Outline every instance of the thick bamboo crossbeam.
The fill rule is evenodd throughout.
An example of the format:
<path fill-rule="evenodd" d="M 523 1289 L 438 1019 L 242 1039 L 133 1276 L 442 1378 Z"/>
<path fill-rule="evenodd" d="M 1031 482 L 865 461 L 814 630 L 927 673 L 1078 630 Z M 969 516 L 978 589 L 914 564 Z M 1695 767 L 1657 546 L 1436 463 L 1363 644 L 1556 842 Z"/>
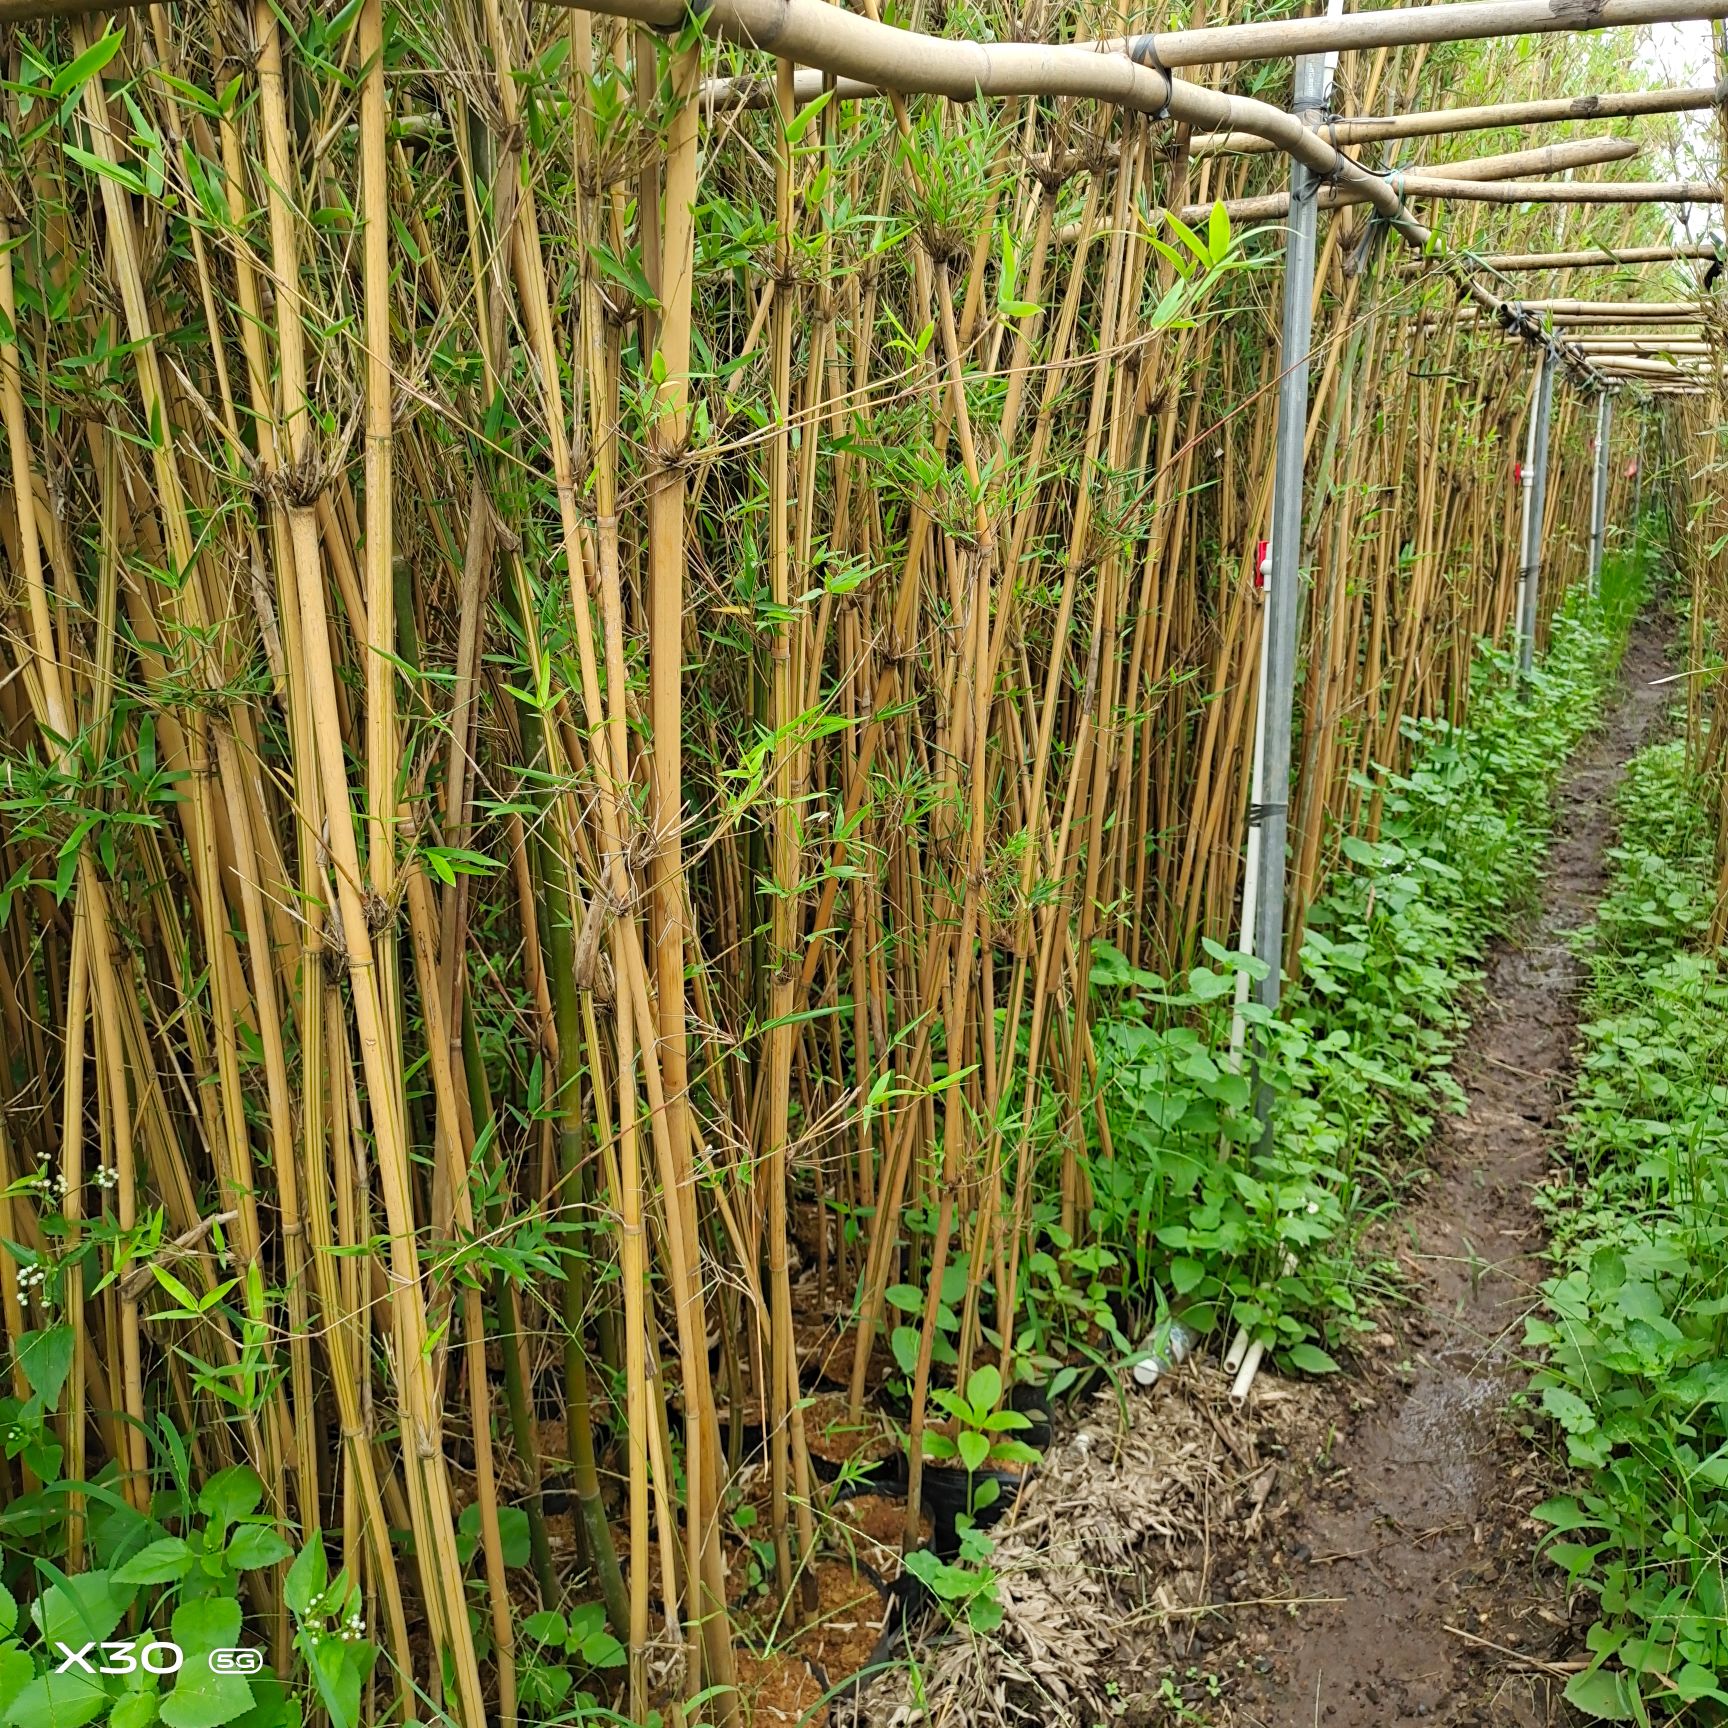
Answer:
<path fill-rule="evenodd" d="M 1701 311 L 1694 315 L 1685 317 L 1676 314 L 1665 318 L 1644 320 L 1612 317 L 1565 316 L 1554 319 L 1555 326 L 1581 334 L 1586 332 L 1606 336 L 1619 335 L 1624 336 L 1654 334 L 1661 328 L 1672 325 L 1690 325 L 1690 334 L 1696 335 L 1698 328 L 1707 321 Z"/>
<path fill-rule="evenodd" d="M 1102 54 L 1124 54 L 1141 64 L 1166 69 L 1284 58 L 1304 54 L 1631 26 L 1728 16 L 1728 0 L 1518 0 L 1516 0 L 1467 0 L 1463 3 L 1389 8 L 1350 15 L 1207 27 L 1069 44 L 1078 50 Z M 787 54 L 772 14 L 795 5 L 798 0 L 756 0 L 751 9 L 759 20 L 749 42 L 819 70 L 794 85 L 795 99 L 808 101 L 822 89 L 822 74 L 834 70 L 820 59 Z M 921 87 L 885 70 L 858 68 L 836 74 L 839 97 L 869 97 L 888 89 L 911 92 Z M 685 16 L 681 0 L 613 0 L 613 4 L 589 8 L 671 28 Z M 715 81 L 701 92 L 705 106 L 735 106 L 760 99 L 753 80 Z M 0 22 L 80 8 L 84 0 L 0 0 Z M 1227 126 L 1215 130 L 1251 132 Z"/>
<path fill-rule="evenodd" d="M 1708 355 L 1622 355 L 1603 357 L 1601 364 L 1604 370 L 1644 370 L 1657 369 L 1695 374 L 1710 374 L 1724 369 L 1722 361 L 1713 359 Z"/>
<path fill-rule="evenodd" d="M 1444 165 L 1444 175 L 1450 181 L 1494 182 L 1630 159 L 1641 149 L 1635 140 L 1606 137 L 1585 139 Z M 1227 201 L 1224 208 L 1233 221 L 1263 221 L 1288 214 L 1289 193 L 1277 193 Z M 1325 187 L 1318 193 L 1318 208 L 1328 209 L 1360 204 L 1366 200 L 1362 191 Z M 1407 197 L 1421 191 L 1433 177 L 1413 170 L 1399 182 Z M 1190 223 L 1204 220 L 1212 207 L 1196 205 L 1181 210 L 1182 219 Z"/>
<path fill-rule="evenodd" d="M 1580 250 L 1544 253 L 1479 254 L 1479 262 L 1489 268 L 1506 273 L 1579 268 L 1633 266 L 1642 264 L 1714 259 L 1718 255 L 1716 247 L 1708 242 L 1682 245 Z M 1424 268 L 1422 260 L 1407 260 L 1399 268 L 1413 274 Z"/>
<path fill-rule="evenodd" d="M 1573 140 L 1440 165 L 1435 170 L 1450 178 L 1489 181 L 1560 172 L 1575 168 L 1631 159 L 1642 152 L 1638 140 L 1604 135 Z M 1427 172 L 1419 167 L 1410 171 L 1419 176 Z"/>

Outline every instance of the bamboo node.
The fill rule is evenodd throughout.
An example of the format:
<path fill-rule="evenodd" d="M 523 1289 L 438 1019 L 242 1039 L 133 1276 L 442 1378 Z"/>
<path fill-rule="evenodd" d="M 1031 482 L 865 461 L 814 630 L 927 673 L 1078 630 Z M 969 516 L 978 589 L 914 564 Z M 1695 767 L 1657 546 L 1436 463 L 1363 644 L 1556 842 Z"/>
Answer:
<path fill-rule="evenodd" d="M 1053 195 L 1071 178 L 1083 171 L 1100 167 L 1096 144 L 1090 149 L 1067 148 L 1059 152 L 1054 149 L 1047 153 L 1030 153 L 1026 158 L 1030 172 L 1045 193 Z"/>
<path fill-rule="evenodd" d="M 259 489 L 267 494 L 274 491 L 289 508 L 308 508 L 314 506 L 326 483 L 326 477 L 315 460 L 309 456 L 299 461 L 285 464 L 272 476 L 265 476 Z"/>
<path fill-rule="evenodd" d="M 938 267 L 953 265 L 969 259 L 972 242 L 960 231 L 937 223 L 919 227 L 917 236 L 932 264 Z"/>
<path fill-rule="evenodd" d="M 572 954 L 571 965 L 573 979 L 579 990 L 595 990 L 604 956 L 602 940 L 614 917 L 621 915 L 611 895 L 597 892 L 588 903 Z"/>
<path fill-rule="evenodd" d="M 350 969 L 350 957 L 340 921 L 333 908 L 326 907 L 321 958 L 326 980 L 335 983 Z"/>

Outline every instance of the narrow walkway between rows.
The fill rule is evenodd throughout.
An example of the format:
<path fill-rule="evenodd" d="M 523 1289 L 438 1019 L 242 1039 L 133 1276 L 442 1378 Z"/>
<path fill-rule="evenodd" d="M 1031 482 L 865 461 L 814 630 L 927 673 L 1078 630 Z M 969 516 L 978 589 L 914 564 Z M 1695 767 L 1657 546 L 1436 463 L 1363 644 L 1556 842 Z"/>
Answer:
<path fill-rule="evenodd" d="M 1446 1119 L 1436 1139 L 1429 1194 L 1395 1221 L 1398 1254 L 1413 1285 L 1392 1375 L 1376 1385 L 1353 1429 L 1325 1457 L 1283 1546 L 1287 1565 L 1272 1594 L 1299 1607 L 1266 1620 L 1265 1642 L 1235 1719 L 1262 1728 L 1382 1728 L 1407 1723 L 1539 1725 L 1553 1719 L 1564 1674 L 1544 1663 L 1566 1645 L 1564 1620 L 1529 1567 L 1533 1533 L 1522 1519 L 1543 1490 L 1528 1440 L 1513 1434 L 1505 1409 L 1519 1382 L 1523 1322 L 1542 1274 L 1540 1224 L 1531 1193 L 1557 1154 L 1568 1092 L 1580 968 L 1570 938 L 1591 916 L 1605 886 L 1605 854 L 1613 839 L 1613 797 L 1627 761 L 1646 741 L 1667 706 L 1664 637 L 1658 620 L 1646 616 L 1632 635 L 1614 708 L 1563 779 L 1539 915 L 1523 939 L 1496 947 L 1457 1070 L 1469 1113 Z"/>

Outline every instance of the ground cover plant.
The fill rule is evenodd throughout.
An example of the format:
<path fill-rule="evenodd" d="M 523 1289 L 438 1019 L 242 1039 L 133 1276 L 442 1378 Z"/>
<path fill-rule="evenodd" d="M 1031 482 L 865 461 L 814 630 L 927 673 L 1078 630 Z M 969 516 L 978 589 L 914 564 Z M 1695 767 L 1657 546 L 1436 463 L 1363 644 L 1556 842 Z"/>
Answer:
<path fill-rule="evenodd" d="M 1093 979 L 1106 993 L 1097 1028 L 1112 1156 L 1087 1160 L 1093 1207 L 1083 1278 L 1064 1276 L 1052 1252 L 1034 1258 L 1051 1285 L 1048 1304 L 1028 1298 L 1034 1318 L 1115 1296 L 1118 1308 L 1149 1298 L 1200 1331 L 1220 1322 L 1249 1327 L 1290 1367 L 1327 1372 L 1336 1365 L 1325 1347 L 1366 1321 L 1364 1297 L 1384 1274 L 1357 1254 L 1361 1233 L 1398 1190 L 1408 1153 L 1419 1151 L 1437 1111 L 1457 1101 L 1447 1068 L 1485 944 L 1528 906 L 1550 825 L 1553 783 L 1572 750 L 1597 721 L 1616 672 L 1633 608 L 1613 589 L 1598 603 L 1577 592 L 1556 622 L 1549 655 L 1521 688 L 1507 654 L 1484 650 L 1468 725 L 1436 718 L 1413 728 L 1411 766 L 1364 777 L 1376 805 L 1376 838 L 1347 838 L 1342 862 L 1309 912 L 1299 975 L 1275 1027 L 1258 1077 L 1275 1091 L 1278 1132 L 1263 1142 L 1231 1021 L 1239 1013 L 1259 1031 L 1264 1017 L 1236 1005 L 1236 957 L 1219 948 L 1175 987 L 1105 949 Z"/>
<path fill-rule="evenodd" d="M 1707 790 L 1683 737 L 1650 746 L 1630 763 L 1620 797 L 1621 824 L 1610 889 L 1586 938 L 1589 975 L 1564 1175 L 1545 1192 L 1555 1269 L 1527 1335 L 1542 1357 L 1531 1391 L 1561 1433 L 1577 1487 L 1536 1509 L 1552 1536 L 1543 1550 L 1595 1617 L 1587 1638 L 1591 1665 L 1567 1685 L 1567 1698 L 1596 1718 L 1639 1722 L 1678 1713 L 1705 1720 L 1728 1702 L 1723 1570 L 1728 1541 L 1720 1487 L 1728 1451 L 1723 1356 L 1728 1260 L 1722 1172 L 1728 1149 L 1728 980 L 1710 933 L 1715 837 Z"/>

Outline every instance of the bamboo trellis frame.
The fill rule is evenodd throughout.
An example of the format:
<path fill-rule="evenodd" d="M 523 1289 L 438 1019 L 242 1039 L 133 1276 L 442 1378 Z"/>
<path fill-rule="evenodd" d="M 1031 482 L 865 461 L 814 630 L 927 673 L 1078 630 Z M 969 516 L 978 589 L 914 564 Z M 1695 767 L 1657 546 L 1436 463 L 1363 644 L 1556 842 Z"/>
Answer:
<path fill-rule="evenodd" d="M 112 171 L 134 162 L 120 83 L 221 194 L 210 210 L 184 157 L 162 173 L 193 214 L 178 257 L 161 260 L 153 197 L 44 148 L 25 161 L 32 213 L 0 234 L 0 373 L 9 445 L 0 534 L 22 582 L 7 598 L 0 735 L 58 762 L 112 722 L 131 761 L 145 693 L 162 755 L 190 791 L 113 872 L 84 844 L 69 900 L 29 887 L 33 939 L 0 928 L 2 1040 L 42 1083 L 6 1109 L 1 1179 L 49 1158 L 76 1177 L 88 1142 L 117 1160 L 119 1226 L 163 1205 L 200 1291 L 218 1284 L 206 1197 L 232 1212 L 234 1253 L 286 1292 L 282 1384 L 233 1431 L 176 1382 L 198 1464 L 256 1458 L 274 1511 L 341 1529 L 344 1559 L 375 1593 L 403 1716 L 448 1655 L 465 1728 L 517 1707 L 497 1457 L 517 1469 L 546 1560 L 532 1305 L 556 1307 L 563 1439 L 599 1593 L 629 1647 L 632 1711 L 648 1699 L 657 1602 L 688 1692 L 729 1681 L 720 1396 L 769 1415 L 776 1574 L 789 1587 L 814 1540 L 801 1389 L 836 1353 L 797 1334 L 789 1198 L 815 1208 L 814 1288 L 859 1307 L 841 1362 L 858 1405 L 889 1283 L 928 1278 L 911 1422 L 923 1422 L 943 1257 L 968 1258 L 959 1354 L 1013 1353 L 1013 1300 L 1040 1160 L 1068 1226 L 1084 1223 L 1086 1134 L 1107 1135 L 1089 1019 L 1089 949 L 1099 939 L 1163 968 L 1231 929 L 1259 643 L 1251 548 L 1264 517 L 1272 357 L 1151 316 L 1174 277 L 1133 217 L 1137 202 L 1245 193 L 1255 162 L 1190 158 L 1191 127 L 1261 124 L 1339 173 L 1340 155 L 1285 116 L 1100 54 L 1061 105 L 1009 104 L 961 228 L 935 220 L 916 158 L 852 159 L 832 105 L 795 141 L 796 68 L 780 63 L 775 125 L 752 137 L 774 182 L 764 275 L 718 277 L 718 323 L 698 307 L 697 187 L 732 167 L 702 156 L 695 35 L 663 44 L 573 13 L 547 38 L 496 4 L 460 10 L 441 70 L 451 207 L 429 211 L 392 146 L 381 0 L 356 18 L 357 118 L 264 3 L 223 17 L 245 104 L 183 104 L 204 48 L 163 9 L 131 15 L 110 73 L 82 87 L 83 134 Z M 1308 541 L 1314 576 L 1291 882 L 1296 930 L 1350 824 L 1375 820 L 1352 776 L 1403 759 L 1405 719 L 1464 714 L 1473 638 L 1504 631 L 1517 561 L 1503 460 L 1524 409 L 1518 358 L 1447 322 L 1402 317 L 1424 286 L 1345 267 L 1354 236 L 1336 219 L 1323 239 Z M 177 1333 L 150 1289 L 121 1281 L 89 1306 L 68 1426 L 143 1489 L 144 1363 L 175 1337 L 238 1360 L 249 1316 L 229 1305 Z M 40 368 L 98 334 L 117 303 L 131 344 L 103 417 L 50 414 Z M 561 1279 L 457 1278 L 450 1266 L 521 1219 L 582 1219 L 593 1256 L 552 1244 Z M 466 1409 L 492 1653 L 470 1634 L 446 1445 Z M 900 259 L 877 261 L 832 220 L 842 193 L 857 207 L 914 210 Z M 649 159 L 608 142 L 591 73 L 630 69 Z M 1349 46 L 1367 27 L 1198 37 L 1209 65 L 1251 42 Z M 483 837 L 501 862 L 483 942 L 473 877 L 433 871 Z M 1159 169 L 1150 119 L 1075 106 L 1125 92 L 1144 117 L 1180 107 L 1176 167 Z M 770 740 L 741 799 L 707 765 L 735 761 L 722 722 Z M 1370 98 L 1412 99 L 1422 56 L 1354 66 Z M 1512 5 L 1399 17 L 1392 30 L 1464 29 L 1459 13 L 1529 29 L 1537 8 Z M 938 477 L 896 487 L 862 453 L 900 434 Z M 620 1567 L 595 1457 L 610 1429 L 627 1489 Z M 1017 235 L 1025 316 L 1001 314 L 997 221 Z M 472 375 L 437 382 L 423 330 L 459 331 Z M 524 1056 L 483 1046 L 477 992 L 496 991 Z M 758 427 L 694 361 L 722 338 Z M 51 1206 L 18 1199 L 0 1236 L 37 1251 Z M 310 218 L 350 192 L 360 234 L 352 256 Z M 1358 167 L 1379 212 L 1415 240 L 1395 188 Z M 1076 150 L 1077 121 L 1120 129 L 1113 161 Z M 886 315 L 930 342 L 884 367 Z M 1676 14 L 1644 0 L 1604 0 L 1600 23 Z M 23 1326 L 10 1254 L 0 1253 L 7 1333 Z M 564 116 L 550 149 L 520 91 Z M 694 657 L 712 662 L 722 704 L 697 701 Z M 1500 309 L 1464 254 L 1454 266 L 1480 306 Z M 992 52 L 1010 74 L 1074 58 Z M 64 318 L 42 319 L 44 285 L 70 283 Z M 46 841 L 0 835 L 8 870 Z M 866 581 L 813 586 L 819 556 Z M 637 241 L 647 296 L 614 263 Z M 766 572 L 760 595 L 724 585 L 743 566 Z M 412 1564 L 391 1552 L 390 1527 L 415 1529 Z M 525 1108 L 528 1061 L 551 1108 Z M 379 1387 L 405 1428 L 379 1432 Z M 87 1227 L 71 1180 L 61 1222 Z M 624 1385 L 621 1415 L 589 1376 Z M 1052 242 L 1077 207 L 1072 256 Z"/>

